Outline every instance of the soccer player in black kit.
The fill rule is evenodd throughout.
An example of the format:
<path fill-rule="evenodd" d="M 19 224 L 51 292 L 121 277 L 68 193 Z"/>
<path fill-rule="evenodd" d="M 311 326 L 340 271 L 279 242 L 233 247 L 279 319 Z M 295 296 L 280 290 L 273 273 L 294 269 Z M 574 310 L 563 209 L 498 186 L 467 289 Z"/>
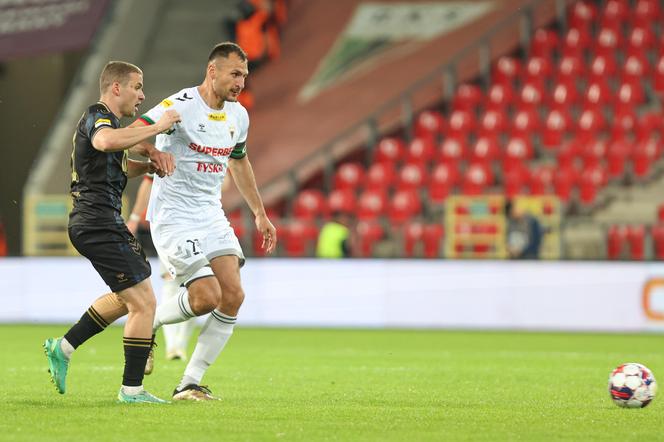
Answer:
<path fill-rule="evenodd" d="M 76 348 L 120 317 L 128 315 L 123 337 L 125 364 L 122 385 L 118 394 L 118 401 L 122 403 L 167 403 L 144 390 L 142 383 L 145 365 L 152 342 L 152 327 L 156 301 L 150 281 L 151 269 L 140 244 L 128 230 L 121 216 L 122 194 L 128 179 L 149 172 L 170 176 L 174 169 L 173 155 L 160 152 L 148 143 L 135 146 L 140 142 L 169 129 L 181 119 L 176 111 L 169 111 L 153 126 L 121 128 L 119 118 L 135 116 L 138 107 L 144 99 L 142 71 L 130 63 L 114 61 L 106 65 L 100 76 L 100 101 L 88 107 L 80 120 L 73 139 L 71 193 L 73 201 L 68 230 L 70 239 L 75 248 L 90 261 L 111 291 L 97 299 L 62 338 L 48 338 L 44 344 L 52 380 L 58 392 L 64 395 L 66 378 L 70 357 Z M 128 148 L 150 158 L 150 162 L 133 161 L 127 157 Z"/>

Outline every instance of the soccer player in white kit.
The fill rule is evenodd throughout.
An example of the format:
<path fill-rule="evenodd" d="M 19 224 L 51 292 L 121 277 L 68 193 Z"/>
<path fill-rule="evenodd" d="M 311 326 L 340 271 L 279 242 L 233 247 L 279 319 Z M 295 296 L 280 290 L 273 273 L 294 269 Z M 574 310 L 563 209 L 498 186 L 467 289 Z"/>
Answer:
<path fill-rule="evenodd" d="M 256 227 L 262 233 L 264 250 L 270 254 L 276 246 L 276 229 L 267 217 L 247 154 L 246 143 L 249 121 L 247 111 L 237 100 L 248 72 L 246 53 L 237 45 L 228 41 L 216 45 L 210 54 L 203 83 L 196 87 L 184 89 L 164 100 L 141 117 L 133 124 L 154 124 L 166 110 L 176 109 L 182 120 L 173 130 L 157 136 L 156 145 L 159 150 L 173 154 L 176 160 L 175 173 L 166 179 L 155 177 L 148 207 L 147 218 L 150 222 L 154 245 L 173 277 L 182 286 L 177 296 L 157 306 L 154 328 L 210 313 L 200 333 L 196 346 L 180 383 L 173 392 L 173 400 L 207 400 L 216 399 L 201 381 L 207 369 L 216 359 L 232 334 L 237 315 L 244 298 L 239 271 L 245 259 L 238 240 L 223 211 L 221 203 L 221 186 L 228 169 L 232 171 L 234 181 L 255 216 Z"/>

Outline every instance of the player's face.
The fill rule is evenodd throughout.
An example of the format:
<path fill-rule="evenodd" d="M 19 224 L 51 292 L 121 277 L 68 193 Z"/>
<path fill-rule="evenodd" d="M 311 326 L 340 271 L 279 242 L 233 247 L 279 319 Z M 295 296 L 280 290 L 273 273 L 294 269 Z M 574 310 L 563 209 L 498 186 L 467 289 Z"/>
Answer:
<path fill-rule="evenodd" d="M 138 108 L 145 98 L 143 91 L 143 78 L 141 74 L 135 73 L 131 73 L 128 81 L 124 85 L 120 84 L 119 87 L 119 92 L 122 116 L 128 117 L 132 117 L 136 115 L 138 111 Z"/>
<path fill-rule="evenodd" d="M 237 101 L 239 96 L 243 89 L 248 72 L 247 62 L 242 60 L 237 54 L 231 53 L 228 58 L 220 57 L 214 61 L 214 67 L 212 70 L 212 83 L 214 92 L 221 100 L 234 102 Z"/>

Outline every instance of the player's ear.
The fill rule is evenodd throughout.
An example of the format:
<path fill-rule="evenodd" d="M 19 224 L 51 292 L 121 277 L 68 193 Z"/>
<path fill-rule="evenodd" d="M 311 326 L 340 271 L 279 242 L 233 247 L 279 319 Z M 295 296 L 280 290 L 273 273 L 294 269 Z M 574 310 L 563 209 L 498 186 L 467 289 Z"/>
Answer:
<path fill-rule="evenodd" d="M 113 94 L 113 95 L 118 96 L 120 95 L 120 83 L 116 81 L 114 81 L 111 86 L 111 90 Z"/>

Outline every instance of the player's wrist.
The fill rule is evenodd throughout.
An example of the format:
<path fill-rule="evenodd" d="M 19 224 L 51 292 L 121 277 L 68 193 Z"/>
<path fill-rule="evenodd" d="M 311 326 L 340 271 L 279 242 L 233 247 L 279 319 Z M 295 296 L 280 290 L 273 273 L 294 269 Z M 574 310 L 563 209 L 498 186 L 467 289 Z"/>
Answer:
<path fill-rule="evenodd" d="M 129 216 L 129 221 L 138 222 L 141 220 L 141 216 L 135 213 L 131 213 Z"/>

